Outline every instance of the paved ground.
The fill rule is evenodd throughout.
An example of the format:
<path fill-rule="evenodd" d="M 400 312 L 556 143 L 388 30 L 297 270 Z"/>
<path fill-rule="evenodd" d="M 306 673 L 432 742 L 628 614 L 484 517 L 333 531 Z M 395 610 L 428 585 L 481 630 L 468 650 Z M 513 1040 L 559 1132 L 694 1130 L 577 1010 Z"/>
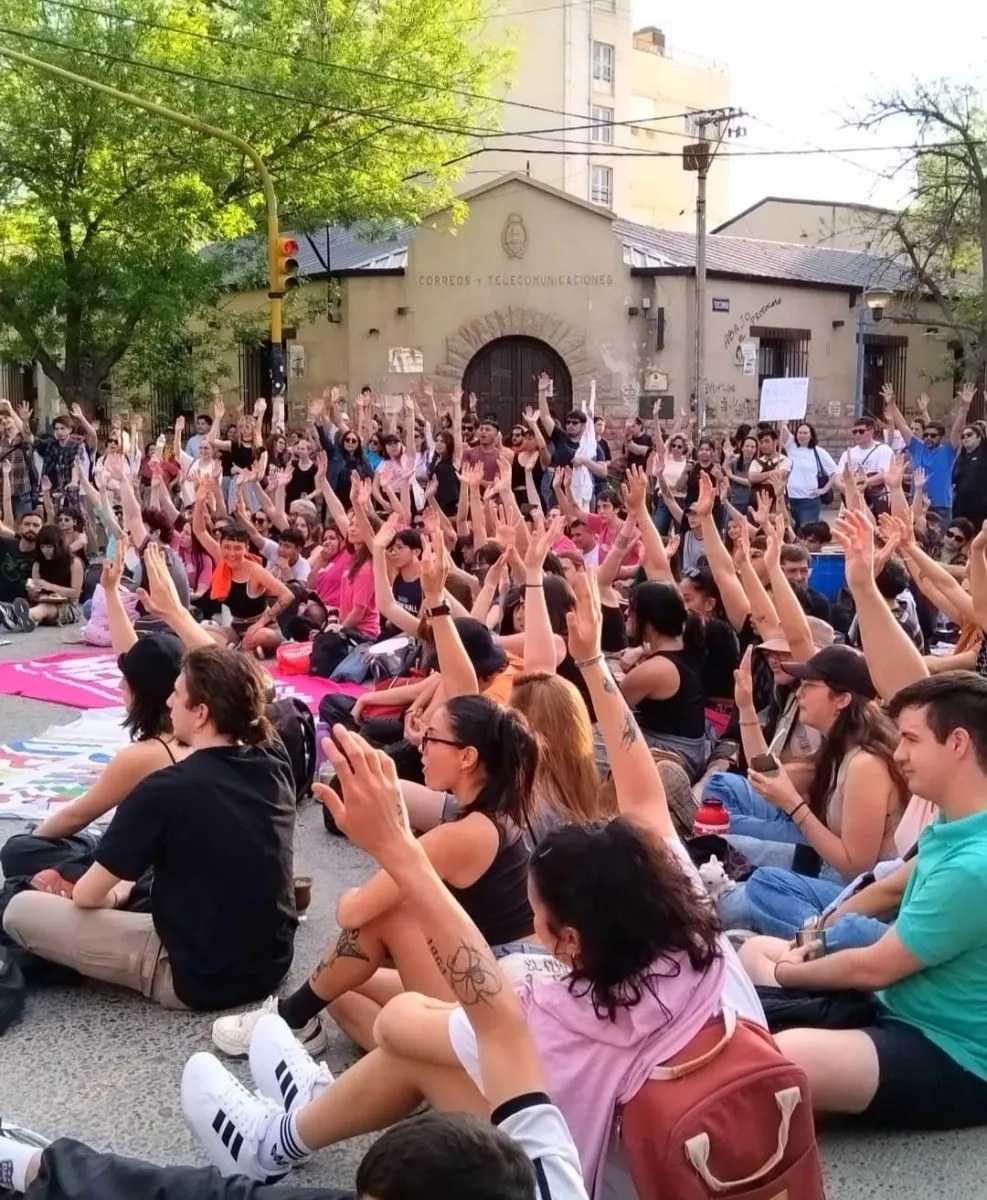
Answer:
<path fill-rule="evenodd" d="M 134 996 L 88 987 L 41 992 L 30 997 L 24 1019 L 0 1040 L 0 1113 L 49 1135 L 66 1133 L 98 1147 L 166 1162 L 202 1162 L 181 1118 L 177 1093 L 182 1066 L 192 1052 L 209 1047 L 210 1018 L 162 1012 Z M 831 1129 L 822 1138 L 832 1200 L 924 1200 L 929 1196 L 987 1198 L 987 1135 L 981 1131 L 945 1136 L 884 1137 Z M 320 948 L 335 936 L 335 896 L 367 874 L 366 858 L 348 844 L 325 837 L 320 813 L 310 804 L 299 815 L 296 870 L 316 877 L 310 918 L 300 927 L 293 980 L 301 981 Z M 0 695 L 0 740 L 29 736 L 54 723 L 67 723 L 77 715 L 76 710 Z M 366 1140 L 323 1153 L 296 1176 L 298 1184 L 350 1186 Z M 61 649 L 60 632 L 46 629 L 0 649 L 0 658 L 14 658 Z M 353 1060 L 352 1046 L 339 1034 L 331 1044 L 328 1063 L 336 1072 Z M 0 822 L 0 842 L 20 828 L 15 822 Z"/>

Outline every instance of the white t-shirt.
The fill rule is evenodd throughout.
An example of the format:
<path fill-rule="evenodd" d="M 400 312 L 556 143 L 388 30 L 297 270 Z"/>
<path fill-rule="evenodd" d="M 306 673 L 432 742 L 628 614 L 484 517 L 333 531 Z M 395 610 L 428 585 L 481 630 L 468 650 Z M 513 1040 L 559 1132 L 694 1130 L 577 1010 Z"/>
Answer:
<path fill-rule="evenodd" d="M 262 552 L 266 567 L 275 577 L 285 582 L 292 580 L 297 582 L 304 583 L 308 580 L 311 568 L 308 560 L 301 556 L 296 561 L 286 578 L 282 578 L 282 572 L 278 566 L 278 558 L 279 544 L 271 539 L 265 539 Z"/>
<path fill-rule="evenodd" d="M 583 1181 L 577 1152 L 562 1114 L 546 1097 L 534 1094 L 507 1102 L 492 1113 L 492 1123 L 519 1145 L 535 1166 L 536 1172 L 535 1200 L 588 1200 L 587 1192 Z"/>
<path fill-rule="evenodd" d="M 862 472 L 866 474 L 871 474 L 885 471 L 892 465 L 894 453 L 891 447 L 883 442 L 876 442 L 869 447 L 854 445 L 849 447 L 842 455 L 838 464 L 838 469 L 841 473 L 848 461 L 854 473 Z"/>
<path fill-rule="evenodd" d="M 837 471 L 837 464 L 829 453 L 822 447 L 818 447 L 814 450 L 807 447 L 799 446 L 790 441 L 782 453 L 791 461 L 791 469 L 788 477 L 787 494 L 791 499 L 807 499 L 813 497 L 818 487 L 818 475 L 819 471 L 816 455 L 817 453 L 823 470 L 829 477 Z"/>

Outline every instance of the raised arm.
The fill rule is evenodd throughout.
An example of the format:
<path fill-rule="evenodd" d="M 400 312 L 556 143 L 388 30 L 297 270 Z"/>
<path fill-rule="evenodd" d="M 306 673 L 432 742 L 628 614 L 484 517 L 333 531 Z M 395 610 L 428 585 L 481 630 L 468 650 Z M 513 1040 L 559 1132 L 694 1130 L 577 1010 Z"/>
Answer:
<path fill-rule="evenodd" d="M 149 537 L 148 531 L 143 521 L 140 504 L 134 490 L 133 484 L 130 478 L 124 470 L 120 469 L 116 476 L 119 486 L 123 517 L 123 523 L 127 533 L 136 549 L 141 552 Z"/>
<path fill-rule="evenodd" d="M 349 518 L 343 505 L 330 485 L 327 477 L 328 465 L 328 456 L 323 450 L 316 454 L 317 469 L 316 483 L 326 504 L 330 516 L 338 532 L 344 540 L 348 537 L 349 529 Z"/>
<path fill-rule="evenodd" d="M 703 473 L 700 477 L 697 504 L 707 561 L 722 602 L 727 618 L 734 629 L 739 632 L 746 624 L 751 612 L 751 605 L 729 552 L 723 542 L 713 516 L 715 500 L 711 481 Z M 740 522 L 746 524 L 745 518 L 739 517 Z"/>
<path fill-rule="evenodd" d="M 104 590 L 108 625 L 113 653 L 119 655 L 123 653 L 136 643 L 138 639 L 130 618 L 120 598 L 119 587 L 122 577 L 127 546 L 126 538 L 117 539 L 114 559 L 104 561 L 100 581 Z"/>
<path fill-rule="evenodd" d="M 440 613 L 435 610 L 448 606 L 445 590 L 447 573 L 445 548 L 439 532 L 432 530 L 423 539 L 421 566 L 421 578 L 425 608 L 429 615 L 443 689 L 446 699 L 459 695 L 476 694 L 480 691 L 475 669 L 463 645 L 450 612 Z"/>
<path fill-rule="evenodd" d="M 585 680 L 607 750 L 619 807 L 621 814 L 637 819 L 661 838 L 675 837 L 675 829 L 668 807 L 663 783 L 656 764 L 633 715 L 611 675 L 601 649 L 602 618 L 600 600 L 595 578 L 591 572 L 582 572 L 574 578 L 575 608 L 567 616 L 569 650 Z"/>
<path fill-rule="evenodd" d="M 2 522 L 11 535 L 16 530 L 11 500 L 11 480 L 12 464 L 8 455 L 0 465 L 0 472 L 2 472 Z"/>
<path fill-rule="evenodd" d="M 639 466 L 629 465 L 626 472 L 626 481 L 621 486 L 622 499 L 629 514 L 633 515 L 641 540 L 645 570 L 649 579 L 661 582 L 673 582 L 674 578 L 661 537 L 647 511 L 646 501 L 647 493 L 647 476 L 645 470 Z"/>
<path fill-rule="evenodd" d="M 82 428 L 85 442 L 88 447 L 95 450 L 98 445 L 98 432 L 88 419 L 80 405 L 76 403 L 71 406 L 71 414 L 75 420 Z"/>
<path fill-rule="evenodd" d="M 959 448 L 961 441 L 962 432 L 968 421 L 968 414 L 976 393 L 976 388 L 974 384 L 968 381 L 962 387 L 956 397 L 958 407 L 954 421 L 949 434 L 949 439 L 953 446 Z"/>
<path fill-rule="evenodd" d="M 748 764 L 755 756 L 767 754 L 769 749 L 755 705 L 752 666 L 753 647 L 749 644 L 734 675 L 734 699 L 737 710 L 741 739 L 745 757 Z"/>
<path fill-rule="evenodd" d="M 775 518 L 766 530 L 768 543 L 765 553 L 765 562 L 771 587 L 771 597 L 787 641 L 791 658 L 797 662 L 807 661 L 815 654 L 816 650 L 806 615 L 781 567 L 780 556 L 782 541 L 781 518 Z"/>
<path fill-rule="evenodd" d="M 859 634 L 874 686 L 883 699 L 888 700 L 899 690 L 928 674 L 921 655 L 909 636 L 902 628 L 878 590 L 874 575 L 874 542 L 873 527 L 863 515 L 855 511 L 845 511 L 833 526 L 833 536 L 843 548 L 846 556 L 847 583 L 856 605 Z"/>
<path fill-rule="evenodd" d="M 771 598 L 758 577 L 751 560 L 749 526 L 746 521 L 740 521 L 730 528 L 736 548 L 736 558 L 738 574 L 750 603 L 751 619 L 755 629 L 761 638 L 771 637 L 776 631 L 780 623 L 778 615 Z"/>
<path fill-rule="evenodd" d="M 150 543 L 142 557 L 146 587 L 138 589 L 138 597 L 146 610 L 166 622 L 189 649 L 215 645 L 211 636 L 183 605 L 170 575 L 163 549 L 157 543 Z"/>
<path fill-rule="evenodd" d="M 211 488 L 208 481 L 201 481 L 197 489 L 193 509 L 192 525 L 194 533 L 199 542 L 218 566 L 222 559 L 222 552 L 220 544 L 207 529 L 205 521 L 205 501 Z"/>
<path fill-rule="evenodd" d="M 526 672 L 543 671 L 554 675 L 557 665 L 557 649 L 556 636 L 553 632 L 544 593 L 544 561 L 551 547 L 560 536 L 563 526 L 562 518 L 556 517 L 548 525 L 546 529 L 531 539 L 525 558 L 525 605 L 524 666 Z"/>
<path fill-rule="evenodd" d="M 546 372 L 541 372 L 537 381 L 538 391 L 538 406 L 540 419 L 547 437 L 551 438 L 556 424 L 549 407 L 548 396 L 551 380 Z"/>
<path fill-rule="evenodd" d="M 975 619 L 981 629 L 987 630 L 987 522 L 985 522 L 971 543 L 969 554 L 969 584 Z"/>

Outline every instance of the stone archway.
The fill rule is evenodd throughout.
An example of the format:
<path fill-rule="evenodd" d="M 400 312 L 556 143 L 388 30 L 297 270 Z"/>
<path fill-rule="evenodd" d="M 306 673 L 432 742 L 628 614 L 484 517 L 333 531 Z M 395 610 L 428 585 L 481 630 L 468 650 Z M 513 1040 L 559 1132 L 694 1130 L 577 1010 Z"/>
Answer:
<path fill-rule="evenodd" d="M 573 395 L 577 403 L 587 398 L 591 379 L 596 379 L 598 404 L 602 405 L 613 399 L 611 392 L 611 375 L 591 359 L 587 351 L 585 331 L 574 326 L 564 319 L 520 306 L 510 305 L 465 323 L 447 341 L 446 362 L 437 365 L 435 375 L 452 386 L 459 385 L 470 362 L 478 351 L 492 341 L 519 334 L 545 342 L 563 358 L 571 376 Z"/>

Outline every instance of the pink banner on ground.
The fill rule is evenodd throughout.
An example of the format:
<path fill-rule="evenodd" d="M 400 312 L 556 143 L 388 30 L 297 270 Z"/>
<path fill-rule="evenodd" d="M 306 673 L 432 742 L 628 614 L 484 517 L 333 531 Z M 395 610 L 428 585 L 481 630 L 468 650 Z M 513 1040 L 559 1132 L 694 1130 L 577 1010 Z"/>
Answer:
<path fill-rule="evenodd" d="M 111 652 L 60 652 L 29 661 L 0 663 L 0 694 L 17 696 L 84 709 L 104 708 L 121 705 L 120 678 L 116 655 Z M 316 714 L 322 697 L 327 694 L 359 695 L 368 689 L 361 685 L 334 682 L 313 676 L 297 675 L 282 676 L 274 664 L 265 664 L 265 668 L 275 681 L 279 698 L 294 697 L 302 699 Z"/>

